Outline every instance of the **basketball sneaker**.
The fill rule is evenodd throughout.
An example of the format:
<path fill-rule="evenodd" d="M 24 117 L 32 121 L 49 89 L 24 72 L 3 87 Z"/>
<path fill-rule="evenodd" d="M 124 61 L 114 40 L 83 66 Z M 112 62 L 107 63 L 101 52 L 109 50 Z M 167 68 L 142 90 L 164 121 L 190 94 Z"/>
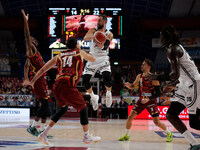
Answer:
<path fill-rule="evenodd" d="M 191 147 L 187 150 L 200 150 L 200 145 L 193 145 L 195 146 L 190 145 Z"/>
<path fill-rule="evenodd" d="M 37 127 L 31 127 L 30 125 L 28 129 L 27 127 L 27 132 L 28 132 L 32 135 L 37 137 L 39 134 L 39 133 L 36 128 Z"/>
<path fill-rule="evenodd" d="M 107 91 L 106 94 L 106 107 L 111 107 L 112 103 L 112 95 L 111 91 Z"/>
<path fill-rule="evenodd" d="M 170 133 L 167 133 L 167 137 L 166 142 L 172 142 L 173 138 L 173 136 L 172 132 L 168 132 Z"/>
<path fill-rule="evenodd" d="M 123 135 L 123 136 L 118 139 L 118 141 L 129 141 L 130 140 L 130 136 L 129 136 L 126 134 Z"/>
<path fill-rule="evenodd" d="M 48 139 L 51 139 L 55 136 L 50 135 L 49 133 L 47 136 Z M 45 131 L 43 130 L 38 132 L 40 133 L 38 134 L 40 134 Z"/>
<path fill-rule="evenodd" d="M 94 111 L 98 110 L 99 105 L 98 104 L 99 96 L 98 95 L 94 95 L 94 98 L 91 98 L 91 100 L 92 106 Z"/>
<path fill-rule="evenodd" d="M 42 133 L 38 135 L 38 140 L 45 144 L 46 145 L 50 145 L 49 141 L 48 143 L 47 135 L 43 133 Z"/>
<path fill-rule="evenodd" d="M 93 136 L 89 134 L 85 136 L 84 135 L 83 141 L 85 144 L 89 144 L 94 142 L 95 143 L 99 142 L 101 139 L 102 138 L 97 136 Z"/>

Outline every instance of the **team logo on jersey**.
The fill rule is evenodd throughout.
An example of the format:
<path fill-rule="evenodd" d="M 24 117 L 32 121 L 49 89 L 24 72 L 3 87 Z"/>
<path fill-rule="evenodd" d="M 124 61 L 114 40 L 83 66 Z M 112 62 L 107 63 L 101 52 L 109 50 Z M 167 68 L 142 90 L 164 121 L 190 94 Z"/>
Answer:
<path fill-rule="evenodd" d="M 187 97 L 187 102 L 192 102 L 192 97 Z"/>

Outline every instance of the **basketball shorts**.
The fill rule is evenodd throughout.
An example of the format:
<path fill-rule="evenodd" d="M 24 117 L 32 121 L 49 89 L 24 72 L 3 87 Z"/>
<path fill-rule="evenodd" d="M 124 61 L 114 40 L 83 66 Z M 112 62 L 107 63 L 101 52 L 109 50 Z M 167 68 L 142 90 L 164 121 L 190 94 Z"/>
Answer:
<path fill-rule="evenodd" d="M 155 117 L 159 116 L 159 111 L 158 109 L 156 100 L 150 101 L 145 104 L 142 104 L 141 101 L 143 99 L 139 99 L 135 105 L 132 110 L 138 115 L 145 109 L 147 109 L 147 110 L 152 117 Z"/>
<path fill-rule="evenodd" d="M 95 62 L 89 62 L 89 61 L 87 62 L 83 72 L 83 75 L 88 74 L 94 76 L 97 71 L 101 71 L 99 72 L 101 73 L 105 71 L 111 72 L 111 68 L 109 58 L 109 56 L 104 56 L 102 57 L 97 57 Z"/>

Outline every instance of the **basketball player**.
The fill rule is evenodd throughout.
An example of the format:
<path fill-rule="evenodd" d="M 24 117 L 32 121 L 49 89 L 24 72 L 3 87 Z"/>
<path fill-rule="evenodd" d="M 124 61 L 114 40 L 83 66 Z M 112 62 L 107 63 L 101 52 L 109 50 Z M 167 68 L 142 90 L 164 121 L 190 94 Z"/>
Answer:
<path fill-rule="evenodd" d="M 28 20 L 29 14 L 26 15 L 23 9 L 21 11 L 23 15 L 24 21 L 24 27 L 26 46 L 26 54 L 28 58 L 27 59 L 24 68 L 24 79 L 25 81 L 32 80 L 36 73 L 44 64 L 43 58 L 42 57 L 37 49 L 38 44 L 37 40 L 30 36 L 30 33 L 28 24 Z M 48 101 L 49 97 L 47 91 L 47 83 L 45 77 L 45 75 L 42 75 L 35 83 L 35 87 L 38 87 L 34 89 L 33 90 L 33 91 L 37 99 L 40 101 L 41 105 L 41 106 L 38 111 L 35 119 L 28 129 L 27 130 L 30 134 L 34 136 L 38 136 L 40 134 L 39 133 L 36 128 L 39 120 L 42 119 L 41 122 L 40 132 L 44 131 L 45 127 L 46 120 L 49 109 L 49 106 Z M 30 77 L 29 79 L 28 74 L 29 72 Z M 30 73 L 29 71 L 30 69 Z"/>
<path fill-rule="evenodd" d="M 159 127 L 165 131 L 167 135 L 167 139 L 166 142 L 170 142 L 173 140 L 172 137 L 172 133 L 167 129 L 166 125 L 161 122 L 159 118 L 159 111 L 157 106 L 157 102 L 156 98 L 160 96 L 160 86 L 159 82 L 155 80 L 153 81 L 148 82 L 145 78 L 146 75 L 151 73 L 150 72 L 150 71 L 153 66 L 153 62 L 151 60 L 147 59 L 145 59 L 142 64 L 141 67 L 142 74 L 139 74 L 133 84 L 126 82 L 125 85 L 127 88 L 132 89 L 139 85 L 139 92 L 140 96 L 139 99 L 133 109 L 132 109 L 130 114 L 127 120 L 126 125 L 125 134 L 120 139 L 119 137 L 119 141 L 128 141 L 130 138 L 129 133 L 130 135 L 130 129 L 132 126 L 132 120 L 138 115 L 146 108 L 148 112 L 149 112 L 153 119 L 154 124 Z"/>
<path fill-rule="evenodd" d="M 100 141 L 101 137 L 95 137 L 89 134 L 88 127 L 88 110 L 86 106 L 86 104 L 83 97 L 75 86 L 76 86 L 82 74 L 83 66 L 83 59 L 93 62 L 95 61 L 95 58 L 90 54 L 82 50 L 81 51 L 78 43 L 77 45 L 77 39 L 74 37 L 70 37 L 67 42 L 67 48 L 69 49 L 56 56 L 50 60 L 41 68 L 30 82 L 27 81 L 27 82 L 23 84 L 30 84 L 31 86 L 35 86 L 34 84 L 37 80 L 39 78 L 46 72 L 57 64 L 58 70 L 57 78 L 56 79 L 53 88 L 53 92 L 55 97 L 58 104 L 61 108 L 51 119 L 51 120 L 48 126 L 43 133 L 41 133 L 38 137 L 38 139 L 44 143 L 44 144 L 49 145 L 47 138 L 48 131 L 50 130 L 63 115 L 67 110 L 67 104 L 68 104 L 80 110 L 80 122 L 83 128 L 84 134 L 83 142 L 87 144 L 92 142 L 96 142 Z"/>
<path fill-rule="evenodd" d="M 162 74 L 158 75 L 152 74 L 147 77 L 151 80 L 154 79 L 162 81 L 172 81 L 163 89 L 166 91 L 171 91 L 176 88 L 174 97 L 172 100 L 170 107 L 167 112 L 166 117 L 170 122 L 187 140 L 191 145 L 190 150 L 200 150 L 200 144 L 189 131 L 185 125 L 178 116 L 185 108 L 188 108 L 190 127 L 200 131 L 200 97 L 199 93 L 200 83 L 200 76 L 196 66 L 194 62 L 191 58 L 187 52 L 182 46 L 179 38 L 178 33 L 174 26 L 170 25 L 166 25 L 162 30 L 160 35 L 163 49 L 166 49 L 168 59 L 171 64 L 171 73 L 162 75 Z"/>
<path fill-rule="evenodd" d="M 99 70 L 102 75 L 104 83 L 105 86 L 107 91 L 106 94 L 106 106 L 109 107 L 112 105 L 112 96 L 111 91 L 112 87 L 111 68 L 109 60 L 109 55 L 108 57 L 109 51 L 109 45 L 113 38 L 113 34 L 110 31 L 106 30 L 106 26 L 107 20 L 107 16 L 102 14 L 98 16 L 97 24 L 97 28 L 93 28 L 88 31 L 84 38 L 85 41 L 91 41 L 90 44 L 90 54 L 91 54 L 95 57 L 96 61 L 94 62 L 87 62 L 87 63 L 84 69 L 83 76 L 83 83 L 87 92 L 88 92 L 91 97 L 91 100 L 94 111 L 98 109 L 98 102 L 99 96 L 94 94 L 93 91 L 90 81 L 91 77 L 95 75 L 96 71 Z M 96 43 L 93 38 L 94 34 L 96 31 L 100 31 L 105 33 L 107 38 L 105 43 Z"/>

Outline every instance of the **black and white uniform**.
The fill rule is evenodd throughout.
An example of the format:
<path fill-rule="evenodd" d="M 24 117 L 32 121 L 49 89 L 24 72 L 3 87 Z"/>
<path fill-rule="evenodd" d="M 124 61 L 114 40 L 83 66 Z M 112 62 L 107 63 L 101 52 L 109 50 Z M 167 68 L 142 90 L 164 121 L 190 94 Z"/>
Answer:
<path fill-rule="evenodd" d="M 107 50 L 103 50 L 101 49 L 97 46 L 96 45 L 95 41 L 92 39 L 90 43 L 90 51 L 89 53 L 93 55 L 95 57 L 96 61 L 94 62 L 89 62 L 89 61 L 87 62 L 83 72 L 83 75 L 88 74 L 94 76 L 97 70 L 101 71 L 99 72 L 101 73 L 105 71 L 111 72 L 110 59 L 108 55 L 109 55 L 109 48 L 108 46 Z M 105 33 L 106 35 L 107 37 L 111 32 L 108 30 L 107 29 Z"/>
<path fill-rule="evenodd" d="M 200 110 L 200 75 L 194 62 L 184 48 L 180 45 L 179 45 L 183 51 L 183 55 L 180 59 L 179 57 L 180 71 L 179 84 L 177 84 L 174 97 L 170 99 L 173 101 L 178 102 L 182 104 L 187 108 L 188 108 L 188 113 L 191 114 L 196 114 L 197 108 L 199 108 Z"/>

